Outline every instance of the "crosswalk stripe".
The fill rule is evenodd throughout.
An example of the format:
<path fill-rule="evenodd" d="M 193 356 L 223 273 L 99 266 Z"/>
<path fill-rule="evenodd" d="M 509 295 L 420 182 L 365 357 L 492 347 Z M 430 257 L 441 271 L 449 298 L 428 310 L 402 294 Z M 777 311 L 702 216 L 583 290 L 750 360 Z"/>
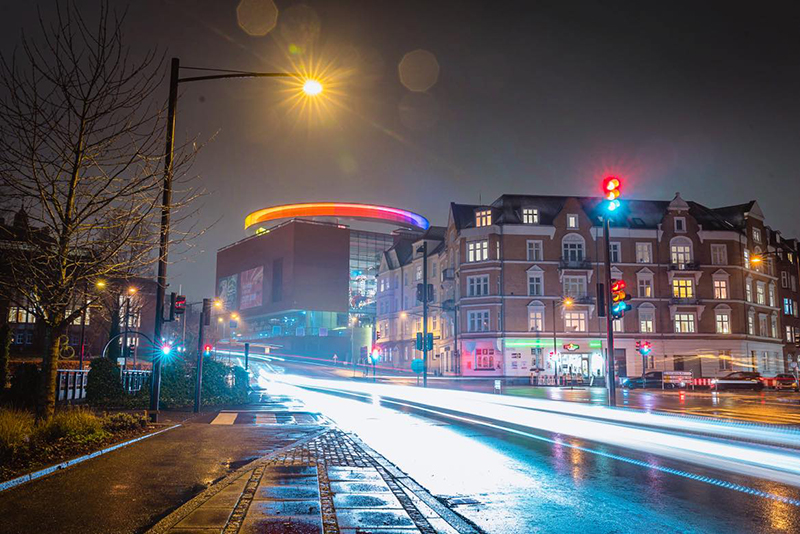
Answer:
<path fill-rule="evenodd" d="M 210 424 L 223 425 L 232 425 L 235 421 L 237 417 L 238 413 L 234 412 L 232 413 L 220 413 L 216 416 L 214 420 L 212 420 Z"/>

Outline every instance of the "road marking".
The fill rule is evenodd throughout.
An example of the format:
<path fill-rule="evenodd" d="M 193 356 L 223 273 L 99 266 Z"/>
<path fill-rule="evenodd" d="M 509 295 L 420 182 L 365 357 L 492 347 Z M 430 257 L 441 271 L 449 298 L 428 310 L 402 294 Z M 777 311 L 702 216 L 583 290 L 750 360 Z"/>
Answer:
<path fill-rule="evenodd" d="M 238 412 L 229 413 L 225 413 L 221 412 L 216 417 L 210 424 L 215 425 L 213 424 L 222 425 L 232 425 L 235 421 L 238 415 Z"/>
<path fill-rule="evenodd" d="M 277 420 L 275 414 L 269 413 L 257 413 L 256 416 L 256 420 L 255 424 L 259 425 L 272 424 L 277 424 Z"/>

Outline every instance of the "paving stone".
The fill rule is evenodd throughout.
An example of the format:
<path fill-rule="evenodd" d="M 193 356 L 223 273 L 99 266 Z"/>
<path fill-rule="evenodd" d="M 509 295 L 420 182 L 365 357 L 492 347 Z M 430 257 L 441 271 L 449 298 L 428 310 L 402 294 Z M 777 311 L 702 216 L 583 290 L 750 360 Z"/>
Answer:
<path fill-rule="evenodd" d="M 343 529 L 338 530 L 340 534 L 407 534 L 420 533 L 419 529 L 412 527 L 406 528 L 373 528 Z"/>
<path fill-rule="evenodd" d="M 373 483 L 361 482 L 332 482 L 330 483 L 332 493 L 336 494 L 343 493 L 374 493 L 391 492 L 390 488 L 382 481 Z"/>
<path fill-rule="evenodd" d="M 231 513 L 231 507 L 212 507 L 202 506 L 191 513 L 175 526 L 179 528 L 203 528 L 216 527 L 223 528 L 226 524 Z"/>
<path fill-rule="evenodd" d="M 262 486 L 312 486 L 317 484 L 317 476 L 311 476 L 289 475 L 270 474 L 266 472 L 259 485 Z"/>
<path fill-rule="evenodd" d="M 248 515 L 284 516 L 316 515 L 320 514 L 320 503 L 316 500 L 304 500 L 300 501 L 288 500 L 271 500 L 265 501 L 259 500 L 252 503 L 248 511 Z"/>
<path fill-rule="evenodd" d="M 256 517 L 246 517 L 238 534 L 321 534 L 323 531 L 321 518 L 317 516 L 296 516 L 270 517 L 266 516 Z"/>
<path fill-rule="evenodd" d="M 272 473 L 278 473 L 284 475 L 294 475 L 317 476 L 317 468 L 313 466 L 291 466 L 269 465 L 265 472 L 265 477 Z"/>
<path fill-rule="evenodd" d="M 328 468 L 328 476 L 331 481 L 381 481 L 383 480 L 380 474 L 373 468 L 332 467 Z"/>
<path fill-rule="evenodd" d="M 379 511 L 367 509 L 343 509 L 337 511 L 337 515 L 338 523 L 340 528 L 368 528 L 391 527 L 415 527 L 414 523 L 409 516 L 404 510 L 381 510 Z"/>
<path fill-rule="evenodd" d="M 296 500 L 319 499 L 319 489 L 317 485 L 313 486 L 307 485 L 305 486 L 278 486 L 270 487 L 266 486 L 258 487 L 255 492 L 253 499 L 263 500 L 267 499 L 272 500 Z"/>
<path fill-rule="evenodd" d="M 370 494 L 342 494 L 334 495 L 333 500 L 334 505 L 337 510 L 349 508 L 393 508 L 402 509 L 401 504 L 393 494 L 389 493 L 374 493 Z"/>

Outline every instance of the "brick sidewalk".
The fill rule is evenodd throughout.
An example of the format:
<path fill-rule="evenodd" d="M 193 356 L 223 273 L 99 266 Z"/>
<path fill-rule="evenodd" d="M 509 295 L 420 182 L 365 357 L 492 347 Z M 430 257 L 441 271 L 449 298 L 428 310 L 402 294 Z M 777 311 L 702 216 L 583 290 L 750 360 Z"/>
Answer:
<path fill-rule="evenodd" d="M 355 437 L 333 428 L 257 461 L 232 475 L 191 501 L 163 520 L 151 530 L 151 534 L 201 534 L 221 533 L 228 534 L 304 533 L 344 534 L 443 533 L 454 534 L 479 532 L 472 525 L 443 505 L 403 473 Z"/>

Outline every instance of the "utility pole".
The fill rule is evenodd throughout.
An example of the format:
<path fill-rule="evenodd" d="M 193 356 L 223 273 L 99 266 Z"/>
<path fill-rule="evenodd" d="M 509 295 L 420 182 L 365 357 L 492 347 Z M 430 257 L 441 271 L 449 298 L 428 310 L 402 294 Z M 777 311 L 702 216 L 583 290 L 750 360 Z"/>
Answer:
<path fill-rule="evenodd" d="M 423 293 L 422 291 L 423 299 L 423 387 L 427 387 L 428 359 L 427 334 L 428 322 L 428 302 L 429 298 L 428 289 L 427 248 L 427 241 L 423 241 L 422 249 L 423 259 Z"/>
<path fill-rule="evenodd" d="M 249 370 L 249 361 L 250 343 L 245 341 L 244 346 L 244 354 L 245 370 Z"/>
<path fill-rule="evenodd" d="M 609 406 L 616 407 L 616 388 L 615 379 L 613 325 L 612 300 L 607 293 L 606 304 L 607 344 L 606 369 L 608 396 L 609 394 L 608 402 Z M 604 215 L 603 220 L 604 224 L 603 229 L 605 245 L 605 292 L 610 291 L 611 285 L 611 258 L 610 235 L 610 215 Z"/>
<path fill-rule="evenodd" d="M 196 373 L 195 394 L 194 413 L 199 413 L 201 404 L 202 376 L 204 353 L 204 326 L 210 325 L 210 321 L 211 299 L 205 298 L 202 307 L 200 314 L 198 333 L 197 358 Z M 184 322 L 186 318 L 184 315 Z"/>

